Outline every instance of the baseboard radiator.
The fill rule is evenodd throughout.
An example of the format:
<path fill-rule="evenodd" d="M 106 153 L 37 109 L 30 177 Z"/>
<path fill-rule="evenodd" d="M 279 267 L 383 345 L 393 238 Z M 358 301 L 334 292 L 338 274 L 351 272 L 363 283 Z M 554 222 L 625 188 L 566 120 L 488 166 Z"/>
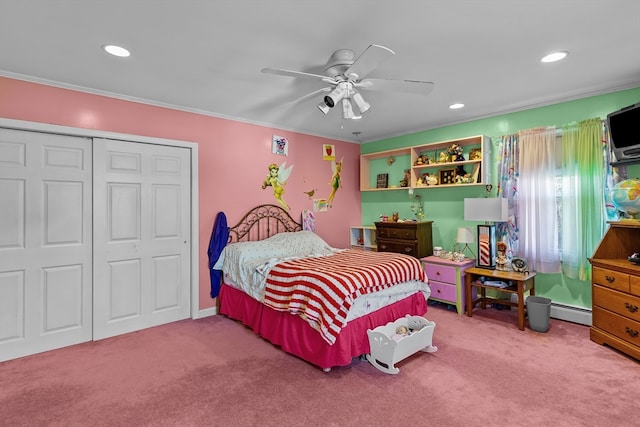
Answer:
<path fill-rule="evenodd" d="M 550 317 L 553 318 L 568 321 L 579 324 L 590 326 L 592 325 L 592 313 L 591 309 L 579 307 L 553 302 L 551 304 Z"/>
<path fill-rule="evenodd" d="M 552 300 L 550 310 L 550 317 L 557 319 L 588 326 L 592 326 L 592 309 L 580 307 L 554 302 Z M 510 300 L 512 302 L 517 304 L 518 300 L 517 294 L 512 294 Z M 517 310 L 517 307 L 512 307 L 512 310 Z"/>

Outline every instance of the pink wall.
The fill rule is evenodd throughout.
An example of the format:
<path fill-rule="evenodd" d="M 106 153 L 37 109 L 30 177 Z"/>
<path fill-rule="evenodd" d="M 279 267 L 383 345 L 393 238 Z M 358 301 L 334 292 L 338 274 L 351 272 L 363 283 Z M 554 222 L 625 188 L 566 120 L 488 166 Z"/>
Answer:
<path fill-rule="evenodd" d="M 299 220 L 302 209 L 312 209 L 312 202 L 304 192 L 317 188 L 316 196 L 327 197 L 330 191 L 329 182 L 332 174 L 330 163 L 322 159 L 322 144 L 335 144 L 337 159 L 344 158 L 341 187 L 330 210 L 316 214 L 317 233 L 333 246 L 346 247 L 349 242 L 348 226 L 360 223 L 359 162 L 359 145 L 192 113 L 101 96 L 8 78 L 0 77 L 0 117 L 4 118 L 129 134 L 198 142 L 199 162 L 200 309 L 213 307 L 216 302 L 209 297 L 209 283 L 207 249 L 213 222 L 218 211 L 225 211 L 230 226 L 235 224 L 248 209 L 256 205 L 275 202 L 271 187 L 262 191 L 261 184 L 267 175 L 269 164 L 285 161 L 294 167 L 285 189 L 284 198 L 290 207 L 292 216 Z M 289 155 L 286 157 L 270 153 L 273 134 L 289 138 Z"/>

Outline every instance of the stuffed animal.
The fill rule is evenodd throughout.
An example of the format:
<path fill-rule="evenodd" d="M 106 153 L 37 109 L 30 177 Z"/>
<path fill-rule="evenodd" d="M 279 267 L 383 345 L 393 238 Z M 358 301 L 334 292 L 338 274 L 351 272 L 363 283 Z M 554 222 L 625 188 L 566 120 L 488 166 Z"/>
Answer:
<path fill-rule="evenodd" d="M 447 152 L 449 156 L 449 161 L 453 162 L 454 161 L 463 161 L 465 160 L 462 154 L 463 150 L 461 146 L 457 144 L 452 144 L 451 146 L 447 148 Z"/>
<path fill-rule="evenodd" d="M 423 325 L 414 317 L 409 316 L 407 319 L 407 327 L 410 333 L 416 332 L 422 329 Z"/>
<path fill-rule="evenodd" d="M 427 174 L 427 175 L 424 182 L 427 184 L 425 185 L 437 185 L 438 183 L 438 178 L 435 176 Z"/>
<path fill-rule="evenodd" d="M 480 149 L 478 148 L 474 149 L 472 149 L 469 154 L 469 160 L 480 160 L 482 157 L 482 153 Z"/>

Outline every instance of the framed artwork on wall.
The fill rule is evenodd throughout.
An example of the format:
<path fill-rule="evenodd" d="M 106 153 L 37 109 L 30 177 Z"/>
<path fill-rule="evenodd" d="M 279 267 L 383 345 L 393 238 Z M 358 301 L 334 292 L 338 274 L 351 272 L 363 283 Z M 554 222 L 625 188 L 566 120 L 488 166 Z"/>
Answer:
<path fill-rule="evenodd" d="M 272 153 L 275 154 L 287 156 L 288 154 L 288 139 L 285 137 L 274 135 L 272 137 Z"/>

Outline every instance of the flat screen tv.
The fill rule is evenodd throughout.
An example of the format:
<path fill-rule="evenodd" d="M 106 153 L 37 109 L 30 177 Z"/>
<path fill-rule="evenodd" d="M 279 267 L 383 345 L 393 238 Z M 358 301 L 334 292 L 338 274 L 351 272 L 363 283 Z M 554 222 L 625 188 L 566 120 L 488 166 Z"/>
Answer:
<path fill-rule="evenodd" d="M 608 114 L 607 119 L 608 126 L 610 133 L 613 152 L 617 161 L 622 162 L 640 159 L 640 102 L 629 106 Z"/>

